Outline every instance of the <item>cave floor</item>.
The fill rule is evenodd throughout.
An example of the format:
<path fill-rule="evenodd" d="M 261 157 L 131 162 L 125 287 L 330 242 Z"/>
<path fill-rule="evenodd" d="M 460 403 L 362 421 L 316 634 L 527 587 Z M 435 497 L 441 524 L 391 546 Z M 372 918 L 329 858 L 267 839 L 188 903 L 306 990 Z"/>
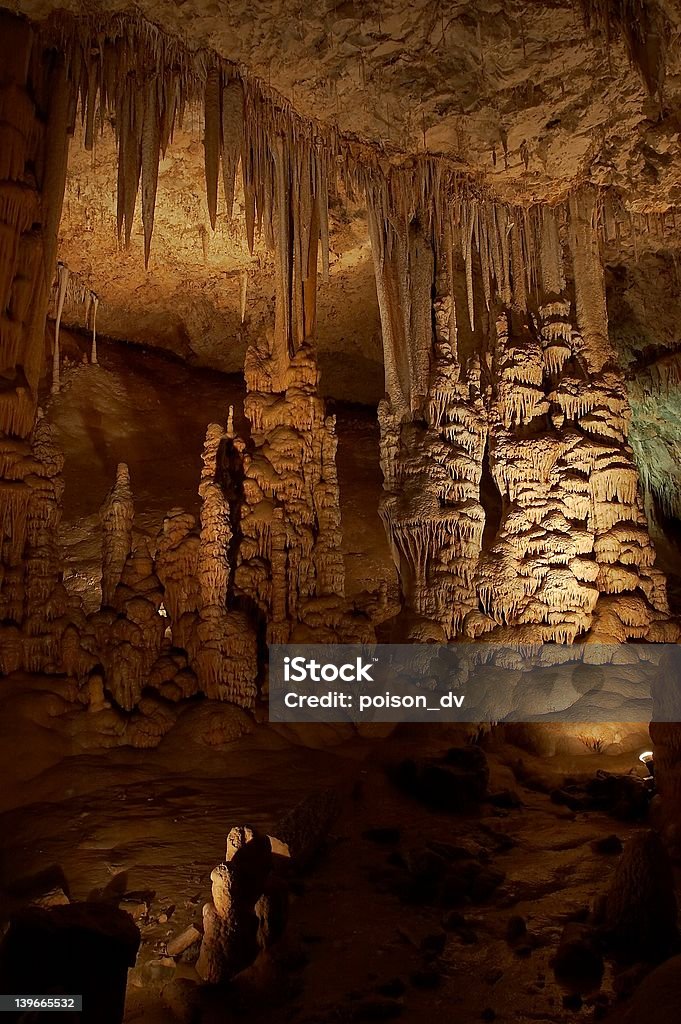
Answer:
<path fill-rule="evenodd" d="M 165 515 L 171 508 L 181 507 L 198 516 L 201 453 L 208 423 L 226 424 L 229 406 L 234 406 L 235 428 L 245 437 L 249 428 L 243 414 L 244 383 L 242 375 L 228 375 L 192 367 L 157 352 L 103 340 L 98 345 L 99 366 L 80 364 L 77 358 L 80 340 L 73 335 L 66 335 L 74 364 L 64 373 L 62 392 L 48 401 L 47 416 L 57 427 L 65 457 L 63 513 L 60 538 L 65 554 L 67 588 L 82 595 L 88 612 L 98 607 L 101 570 L 101 539 L 97 513 L 114 480 L 117 463 L 128 463 L 135 504 L 135 538 L 155 540 Z M 337 417 L 338 461 L 347 596 L 387 584 L 390 594 L 396 597 L 397 585 L 386 535 L 377 510 L 383 482 L 379 465 L 377 412 L 371 407 L 339 402 L 332 406 Z"/>
<path fill-rule="evenodd" d="M 325 854 L 295 891 L 287 934 L 281 948 L 244 973 L 228 990 L 208 991 L 199 1020 L 205 1024 L 244 1019 L 261 1023 L 285 1020 L 300 1024 L 334 1024 L 347 1021 L 397 1019 L 422 1024 L 433 1022 L 517 1021 L 523 1024 L 584 1021 L 614 1001 L 610 971 L 606 971 L 602 989 L 581 1007 L 562 1004 L 566 993 L 556 984 L 550 964 L 564 924 L 584 911 L 607 886 L 618 857 L 594 854 L 590 843 L 616 833 L 624 842 L 637 828 L 597 813 L 574 813 L 551 802 L 549 795 L 519 786 L 507 764 L 522 753 L 507 747 L 490 756 L 492 790 L 508 787 L 519 795 L 522 807 L 508 811 L 484 804 L 469 816 L 435 813 L 402 794 L 386 780 L 385 763 L 410 753 L 441 752 L 443 741 L 416 729 L 406 739 L 399 733 L 382 743 L 346 742 L 326 755 L 342 775 L 343 807 Z M 396 895 L 395 886 L 405 874 L 401 864 L 419 856 L 433 841 L 478 848 L 488 867 L 505 875 L 501 886 L 480 904 L 452 911 Z M 171 1019 L 159 1000 L 159 988 L 175 977 L 193 978 L 193 968 L 162 957 L 163 942 L 179 932 L 188 919 L 187 910 L 161 928 L 158 923 L 159 907 L 173 898 L 171 892 L 155 904 L 140 965 L 132 974 L 125 1021 L 156 1024 Z M 587 756 L 560 761 L 543 772 L 547 785 L 561 770 L 589 774 L 602 767 L 628 771 L 636 758 L 627 755 L 617 758 Z M 508 920 L 519 914 L 527 921 L 527 938 L 513 945 L 507 941 Z M 398 829 L 399 841 L 385 845 L 366 838 L 367 829 Z M 188 911 L 199 922 L 200 904 L 208 893 L 207 876 L 192 879 L 201 900 Z M 535 761 L 533 770 L 541 775 L 542 762 Z"/>
<path fill-rule="evenodd" d="M 381 762 L 410 753 L 423 753 L 429 744 L 414 732 L 410 749 L 398 735 L 378 747 L 357 770 L 355 787 L 339 819 L 328 855 L 311 875 L 300 898 L 293 904 L 289 940 L 305 965 L 293 976 L 271 967 L 261 1013 L 254 1012 L 253 989 L 262 977 L 243 982 L 243 1001 L 249 1005 L 248 1019 L 260 1022 L 283 1019 L 302 1024 L 329 1024 L 347 1021 L 397 1019 L 419 1024 L 488 1021 L 552 1024 L 591 1020 L 614 1001 L 611 973 L 607 969 L 601 990 L 572 1008 L 562 1003 L 567 993 L 556 984 L 551 964 L 564 924 L 586 910 L 607 887 L 618 857 L 594 854 L 590 844 L 614 833 L 624 842 L 636 828 L 597 813 L 574 813 L 553 803 L 547 794 L 519 787 L 506 763 L 520 754 L 508 747 L 490 756 L 491 788 L 508 787 L 519 795 L 523 807 L 510 811 L 484 805 L 470 817 L 433 812 L 400 793 L 388 782 Z M 499 888 L 479 904 L 450 911 L 395 895 L 395 885 L 405 878 L 403 862 L 412 863 L 434 842 L 478 848 L 488 867 L 505 875 Z M 562 767 L 592 773 L 598 766 L 627 771 L 634 759 L 630 754 L 611 766 L 608 758 L 581 757 Z M 399 842 L 383 846 L 366 837 L 366 831 L 378 827 L 399 829 Z M 517 915 L 527 922 L 527 936 L 512 945 L 507 940 L 508 921 Z M 292 996 L 281 1013 L 272 1013 L 272 1005 L 288 981 Z M 137 1020 L 136 1001 L 131 993 L 128 1020 Z M 221 1020 L 219 1006 L 205 1022 L 216 1024 Z M 431 743 L 430 752 L 442 749 Z"/>
<path fill-rule="evenodd" d="M 67 886 L 73 899 L 109 898 L 135 915 L 143 935 L 137 966 L 130 972 L 126 1021 L 153 1024 L 175 1020 L 161 998 L 162 987 L 179 978 L 195 978 L 193 965 L 167 957 L 165 944 L 201 918 L 201 909 L 210 892 L 210 871 L 223 857 L 225 836 L 233 825 L 248 822 L 267 829 L 305 794 L 326 784 L 339 787 L 343 807 L 324 855 L 295 889 L 286 937 L 262 962 L 245 972 L 229 990 L 208 990 L 203 1001 L 202 1024 L 219 1024 L 240 1019 L 316 1024 L 398 1018 L 409 1022 L 458 1021 L 577 1022 L 612 1000 L 612 978 L 607 972 L 600 995 L 581 1009 L 566 1007 L 549 965 L 564 924 L 589 906 L 607 886 L 618 857 L 595 854 L 590 842 L 616 833 L 624 842 L 636 827 L 597 813 L 575 813 L 553 803 L 547 793 L 518 783 L 509 765 L 529 755 L 504 746 L 489 753 L 492 792 L 507 788 L 519 795 L 521 807 L 508 809 L 484 803 L 471 815 L 434 812 L 394 788 L 387 780 L 384 764 L 407 755 L 442 752 L 452 739 L 418 728 L 399 730 L 389 739 L 368 741 L 330 727 L 294 731 L 261 725 L 232 743 L 207 744 L 209 702 L 201 702 L 152 750 L 114 749 L 61 759 L 24 781 L 16 805 L 0 816 L 0 872 L 3 878 L 2 915 L 49 886 Z M 505 878 L 489 896 L 473 905 L 448 909 L 418 898 L 405 900 L 401 888 L 406 868 L 434 842 L 466 846 Z M 621 772 L 635 766 L 635 754 L 614 757 L 589 755 L 530 764 L 550 788 L 552 773 L 592 773 L 599 767 Z M 517 914 L 526 919 L 528 936 L 514 945 L 507 941 L 508 920 Z M 365 837 L 367 829 L 396 828 L 400 835 L 386 845 Z"/>

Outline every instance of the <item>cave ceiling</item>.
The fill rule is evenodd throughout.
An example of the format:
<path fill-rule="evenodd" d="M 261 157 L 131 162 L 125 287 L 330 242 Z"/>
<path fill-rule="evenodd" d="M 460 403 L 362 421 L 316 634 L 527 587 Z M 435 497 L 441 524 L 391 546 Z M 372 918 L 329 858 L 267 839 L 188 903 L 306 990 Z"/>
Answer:
<path fill-rule="evenodd" d="M 615 189 L 629 210 L 646 213 L 673 210 L 679 201 L 678 34 L 681 24 L 681 6 L 674 2 L 594 4 L 591 25 L 585 25 L 582 3 L 415 2 L 276 3 L 271 0 L 141 0 L 106 4 L 106 14 L 135 11 L 194 50 L 212 49 L 287 98 L 298 112 L 383 149 L 393 162 L 420 153 L 442 154 L 508 202 L 555 201 L 583 182 Z M 211 231 L 205 197 L 201 116 L 197 111 L 177 134 L 160 168 L 157 223 L 149 272 L 143 272 L 143 243 L 139 209 L 130 252 L 118 253 L 115 232 L 115 166 L 113 136 L 105 130 L 92 154 L 73 144 L 60 242 L 61 257 L 86 276 L 102 297 L 101 324 L 105 333 L 161 345 L 197 362 L 226 369 L 239 369 L 248 330 L 262 330 L 270 315 L 273 290 L 268 255 L 262 246 L 251 256 L 244 241 L 238 196 L 236 224 L 218 221 L 217 233 Z M 367 349 L 370 360 L 381 361 L 367 232 L 360 209 L 331 210 L 331 281 L 320 293 L 320 340 L 323 347 L 353 356 Z M 664 71 L 645 80 L 648 54 L 633 60 L 616 13 L 646 11 L 648 34 L 665 46 Z M 7 6 L 39 22 L 63 9 L 78 16 L 102 11 L 71 0 L 20 0 Z M 249 273 L 247 320 L 241 327 L 241 274 Z M 596 12 L 608 9 L 616 12 L 608 30 Z M 605 257 L 615 262 L 621 257 L 616 246 Z M 632 257 L 630 242 L 623 242 L 624 255 Z M 237 339 L 226 353 L 224 338 Z M 361 313 L 371 306 L 368 326 Z"/>
<path fill-rule="evenodd" d="M 495 2 L 488 0 L 444 4 L 433 0 L 370 2 L 283 3 L 270 0 L 139 0 L 135 5 L 115 1 L 106 5 L 107 13 L 136 11 L 193 48 L 209 47 L 283 93 L 300 113 L 338 126 L 343 132 L 410 152 L 442 153 L 481 173 L 504 195 L 510 189 L 514 198 L 551 195 L 551 190 L 581 179 L 635 189 L 641 207 L 676 202 L 679 190 L 673 167 L 679 144 L 679 123 L 675 113 L 680 69 L 674 41 L 681 24 L 679 5 L 668 0 L 657 8 L 661 33 L 668 37 L 663 98 L 648 95 L 641 75 L 632 69 L 623 40 L 613 30 L 610 44 L 599 29 L 585 27 L 580 3 Z M 39 20 L 59 9 L 81 14 L 97 8 L 70 0 L 17 0 L 13 8 Z M 611 4 L 634 10 L 653 4 Z"/>

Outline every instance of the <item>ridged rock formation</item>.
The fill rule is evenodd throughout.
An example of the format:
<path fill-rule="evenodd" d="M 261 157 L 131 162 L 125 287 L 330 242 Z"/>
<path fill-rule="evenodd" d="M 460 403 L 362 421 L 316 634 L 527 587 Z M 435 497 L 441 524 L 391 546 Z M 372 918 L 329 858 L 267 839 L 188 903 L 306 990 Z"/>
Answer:
<path fill-rule="evenodd" d="M 4 571 L 0 580 L 0 617 L 5 624 L 0 630 L 0 671 L 9 672 L 21 669 L 36 672 L 56 663 L 60 635 L 70 600 L 62 582 L 62 563 L 56 538 L 61 514 L 63 456 L 56 440 L 56 429 L 40 417 L 28 441 L 2 442 L 4 507 L 2 556 Z"/>
<path fill-rule="evenodd" d="M 200 541 L 194 517 L 180 509 L 172 509 L 166 514 L 157 542 L 155 569 L 164 590 L 164 606 L 170 623 L 179 622 L 184 612 L 193 613 L 199 608 L 201 599 L 198 577 L 198 557 Z"/>
<path fill-rule="evenodd" d="M 127 559 L 131 551 L 134 515 L 133 499 L 128 468 L 126 464 L 122 463 L 118 466 L 114 485 L 106 498 L 100 511 L 100 519 L 102 528 L 102 601 L 105 606 L 111 605 Z"/>
<path fill-rule="evenodd" d="M 305 612 L 327 605 L 332 619 L 343 613 L 344 569 L 340 545 L 340 511 L 335 459 L 336 444 L 334 419 L 325 416 L 323 401 L 317 395 L 318 371 L 310 344 L 301 347 L 291 359 L 283 380 L 269 353 L 249 350 L 245 369 L 248 392 L 244 410 L 250 422 L 253 447 L 244 458 L 238 554 L 234 581 L 235 593 L 258 609 L 266 623 L 269 642 L 287 643 L 297 622 L 305 620 Z"/>
<path fill-rule="evenodd" d="M 0 74 L 0 152 L 0 368 L 3 377 L 0 392 L 0 430 L 5 436 L 24 437 L 32 430 L 36 407 L 38 381 L 44 362 L 44 327 L 56 257 L 57 233 L 64 193 L 68 147 L 69 89 L 63 58 L 47 59 L 28 23 L 0 10 L 0 37 L 2 41 L 2 70 Z"/>
<path fill-rule="evenodd" d="M 498 209 L 481 206 L 471 218 L 464 207 L 451 209 L 442 226 L 433 219 L 429 236 L 389 205 L 372 208 L 371 224 L 384 338 L 387 398 L 378 410 L 382 433 L 381 456 L 386 492 L 381 507 L 401 581 L 405 610 L 432 619 L 450 636 L 567 643 L 586 635 L 603 643 L 631 639 L 676 640 L 679 628 L 669 620 L 665 580 L 654 565 L 655 555 L 647 529 L 636 467 L 626 437 L 629 413 L 623 378 L 608 338 L 602 267 L 598 251 L 595 196 L 584 191 L 562 210 L 517 211 L 512 223 Z M 421 366 L 432 366 L 427 384 Z M 476 310 L 476 294 L 482 292 L 482 307 Z M 572 259 L 565 267 L 564 244 Z"/>

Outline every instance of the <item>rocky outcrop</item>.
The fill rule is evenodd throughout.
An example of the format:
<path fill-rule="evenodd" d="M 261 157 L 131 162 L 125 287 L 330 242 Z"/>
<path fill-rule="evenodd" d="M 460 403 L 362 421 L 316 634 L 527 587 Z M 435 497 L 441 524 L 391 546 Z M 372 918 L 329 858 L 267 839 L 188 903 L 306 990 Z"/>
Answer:
<path fill-rule="evenodd" d="M 211 872 L 212 899 L 203 909 L 203 938 L 196 968 L 202 980 L 216 984 L 227 981 L 254 961 L 259 951 L 277 939 L 284 928 L 286 898 L 275 877 L 275 853 L 271 839 L 249 827 L 232 828 L 227 838 L 225 861 Z M 277 844 L 276 858 L 282 857 L 283 847 Z"/>
<path fill-rule="evenodd" d="M 620 957 L 631 962 L 657 962 L 678 951 L 681 940 L 677 923 L 677 909 L 671 863 L 659 836 L 652 830 L 635 835 L 626 845 L 611 885 L 603 901 L 599 922 L 603 934 L 610 948 Z"/>

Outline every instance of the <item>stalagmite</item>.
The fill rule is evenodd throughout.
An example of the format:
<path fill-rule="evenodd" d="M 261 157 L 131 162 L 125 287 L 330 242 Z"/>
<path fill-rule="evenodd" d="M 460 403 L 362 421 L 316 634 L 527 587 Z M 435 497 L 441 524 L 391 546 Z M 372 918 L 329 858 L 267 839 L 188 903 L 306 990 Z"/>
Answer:
<path fill-rule="evenodd" d="M 272 840 L 249 827 L 232 828 L 227 838 L 225 861 L 211 872 L 212 900 L 203 907 L 203 937 L 196 971 L 204 981 L 214 984 L 224 983 L 255 960 L 259 950 L 267 944 L 266 934 L 271 930 L 272 939 L 282 929 L 283 922 L 277 927 L 272 912 L 275 880 L 273 874 L 275 865 Z M 266 903 L 270 908 L 269 930 L 264 919 Z M 279 912 L 283 916 L 283 905 Z"/>
<path fill-rule="evenodd" d="M 102 605 L 111 605 L 127 559 L 131 551 L 134 510 L 128 467 L 122 462 L 117 469 L 115 483 L 104 502 L 100 511 L 103 534 L 102 569 Z"/>
<path fill-rule="evenodd" d="M 284 381 L 269 354 L 252 347 L 247 353 L 246 367 L 247 395 L 244 408 L 250 422 L 255 449 L 244 462 L 244 500 L 239 527 L 241 537 L 234 580 L 236 593 L 250 600 L 266 620 L 270 642 L 286 642 L 299 622 L 314 635 L 316 621 L 343 629 L 344 615 L 344 570 L 340 546 L 340 521 L 338 487 L 335 469 L 335 423 L 324 415 L 323 401 L 317 397 L 318 372 L 313 348 L 304 344 L 290 361 Z"/>
<path fill-rule="evenodd" d="M 164 604 L 172 629 L 180 620 L 184 614 L 197 611 L 200 606 L 201 598 L 197 574 L 198 570 L 199 538 L 194 517 L 180 509 L 172 509 L 165 516 L 162 529 L 157 541 L 155 564 L 155 571 L 164 589 Z"/>
<path fill-rule="evenodd" d="M 153 666 L 159 656 L 165 629 L 163 617 L 158 614 L 163 597 L 159 582 L 154 572 L 153 559 L 147 542 L 143 542 L 128 554 L 112 597 L 108 603 L 104 597 L 103 604 L 110 603 L 117 613 L 115 621 L 109 624 L 105 612 L 99 629 L 100 657 L 106 673 L 106 687 L 119 707 L 128 712 L 138 705 Z M 123 474 L 119 472 L 117 510 L 110 506 L 111 531 L 122 549 L 126 515 Z M 113 577 L 113 565 L 110 560 L 107 585 Z"/>
<path fill-rule="evenodd" d="M 201 526 L 199 556 L 197 571 L 199 579 L 203 604 L 207 606 L 226 607 L 227 593 L 230 573 L 229 550 L 232 538 L 229 505 L 218 483 L 210 482 L 202 486 Z"/>

